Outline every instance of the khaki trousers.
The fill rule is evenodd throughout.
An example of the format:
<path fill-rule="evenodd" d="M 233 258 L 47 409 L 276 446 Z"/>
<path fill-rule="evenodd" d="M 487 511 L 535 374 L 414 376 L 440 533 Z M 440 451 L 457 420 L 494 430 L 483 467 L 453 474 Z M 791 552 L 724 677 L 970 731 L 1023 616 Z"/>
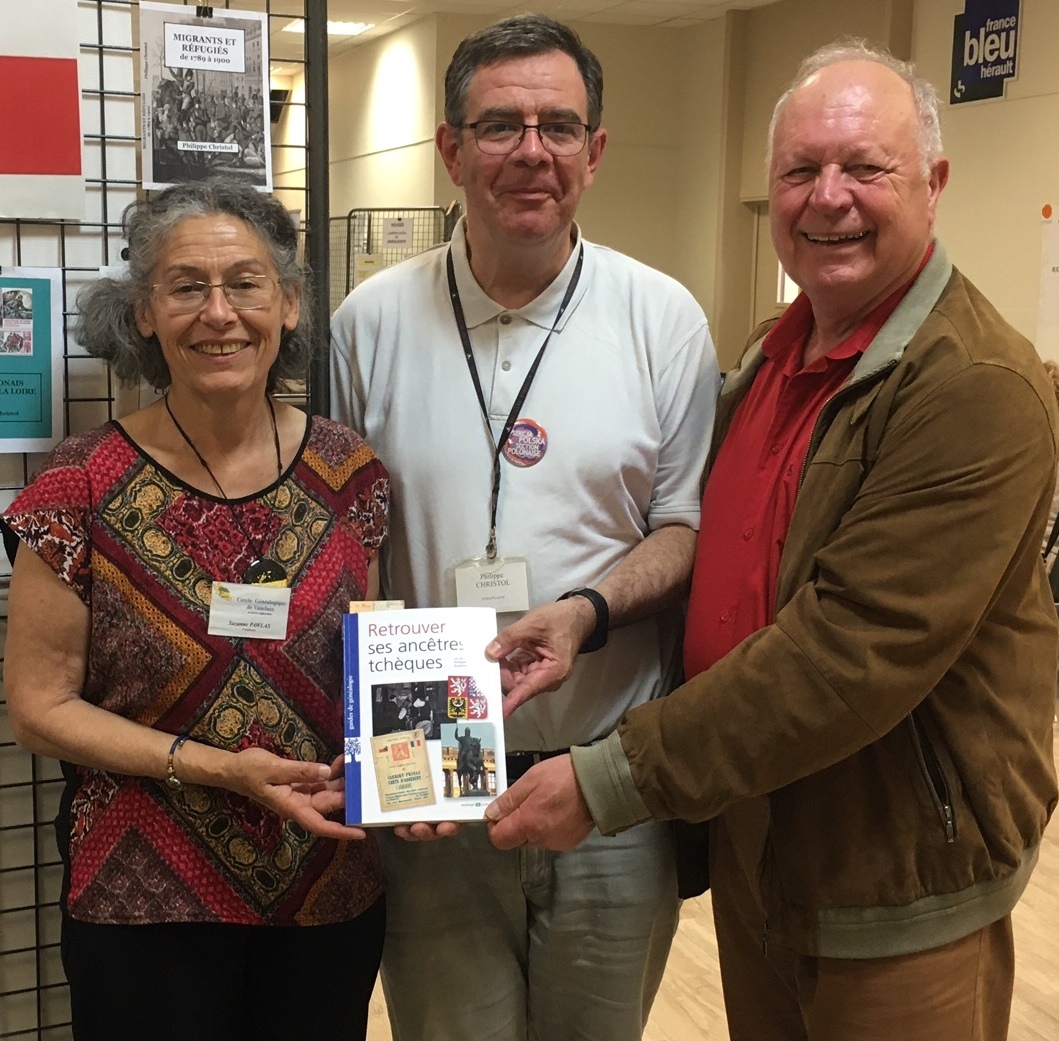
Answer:
<path fill-rule="evenodd" d="M 767 955 L 763 947 L 764 916 L 755 886 L 751 885 L 729 828 L 722 817 L 711 830 L 711 877 L 713 908 L 730 1041 L 1006 1041 L 1014 976 L 1014 950 L 1010 916 L 945 946 L 905 956 L 858 960 L 802 956 L 769 944 Z"/>
<path fill-rule="evenodd" d="M 434 842 L 406 842 L 380 829 L 379 840 L 387 870 L 387 928 L 382 973 L 394 1041 L 638 1041 L 662 976 L 679 915 L 671 830 L 667 822 L 648 822 L 609 838 L 594 832 L 575 849 L 561 854 L 528 847 L 502 852 L 493 848 L 483 825 L 467 825 L 458 836 Z"/>

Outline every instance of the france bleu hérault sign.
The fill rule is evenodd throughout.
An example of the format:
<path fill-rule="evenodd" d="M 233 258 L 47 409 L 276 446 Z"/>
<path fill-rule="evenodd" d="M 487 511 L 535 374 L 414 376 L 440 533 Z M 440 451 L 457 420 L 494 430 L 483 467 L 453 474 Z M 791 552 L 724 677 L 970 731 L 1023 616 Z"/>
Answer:
<path fill-rule="evenodd" d="M 1020 0 L 965 0 L 965 13 L 954 16 L 950 102 L 956 104 L 1003 96 L 1006 81 L 1016 75 L 1018 42 L 1020 27 Z"/>

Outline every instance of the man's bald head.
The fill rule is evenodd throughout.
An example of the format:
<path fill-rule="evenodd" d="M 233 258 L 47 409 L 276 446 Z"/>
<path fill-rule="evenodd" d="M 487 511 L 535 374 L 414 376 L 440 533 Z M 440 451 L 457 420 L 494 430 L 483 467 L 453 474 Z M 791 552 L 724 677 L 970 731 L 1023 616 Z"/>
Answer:
<path fill-rule="evenodd" d="M 871 47 L 862 39 L 843 39 L 822 47 L 802 61 L 791 83 L 776 103 L 768 129 L 766 165 L 770 165 L 774 145 L 776 128 L 782 110 L 795 92 L 811 78 L 824 69 L 843 62 L 864 61 L 876 63 L 892 71 L 907 84 L 912 96 L 917 122 L 917 138 L 921 161 L 921 170 L 926 177 L 933 163 L 943 154 L 937 91 L 930 82 L 918 76 L 912 63 L 901 61 L 885 50 Z"/>

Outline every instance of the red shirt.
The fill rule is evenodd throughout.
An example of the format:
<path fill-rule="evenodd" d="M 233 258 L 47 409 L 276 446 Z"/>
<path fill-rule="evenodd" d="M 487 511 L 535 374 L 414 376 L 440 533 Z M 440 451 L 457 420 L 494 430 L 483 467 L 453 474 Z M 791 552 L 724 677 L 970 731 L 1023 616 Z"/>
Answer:
<path fill-rule="evenodd" d="M 844 383 L 861 356 L 919 275 L 882 302 L 845 341 L 803 369 L 804 348 L 813 327 L 813 313 L 807 297 L 799 294 L 761 344 L 765 359 L 732 419 L 731 427 L 718 453 L 704 493 L 684 645 L 685 676 L 690 678 L 705 670 L 755 632 L 773 622 L 779 567 L 813 427 L 823 405 Z"/>

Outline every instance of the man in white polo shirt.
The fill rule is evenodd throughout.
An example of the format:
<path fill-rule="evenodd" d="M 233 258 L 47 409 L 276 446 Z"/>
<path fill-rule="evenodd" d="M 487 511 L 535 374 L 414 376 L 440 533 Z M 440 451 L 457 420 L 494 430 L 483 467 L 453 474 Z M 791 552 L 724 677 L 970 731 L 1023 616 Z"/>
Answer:
<path fill-rule="evenodd" d="M 699 488 L 719 380 L 706 318 L 689 293 L 668 277 L 582 238 L 573 218 L 582 191 L 591 185 L 607 140 L 601 128 L 602 74 L 597 61 L 571 30 L 543 16 L 522 16 L 487 28 L 461 43 L 446 74 L 446 111 L 435 141 L 454 183 L 466 192 L 466 215 L 450 243 L 376 275 L 350 295 L 333 317 L 332 414 L 361 430 L 390 469 L 394 492 L 390 539 L 383 552 L 383 595 L 420 607 L 485 602 L 497 607 L 501 626 L 521 618 L 540 634 L 539 657 L 529 671 L 543 671 L 553 691 L 523 702 L 518 685 L 508 697 L 506 731 L 509 781 L 543 757 L 608 735 L 628 708 L 670 691 L 676 677 L 682 599 L 688 587 L 699 516 Z M 397 1041 L 523 1041 L 527 1038 L 633 1041 L 640 1037 L 675 930 L 678 902 L 668 826 L 651 823 L 611 838 L 594 835 L 573 853 L 494 850 L 481 826 L 430 843 L 379 834 L 388 868 L 388 933 L 383 976 Z M 402 838 L 434 838 L 435 828 L 399 829 Z"/>

